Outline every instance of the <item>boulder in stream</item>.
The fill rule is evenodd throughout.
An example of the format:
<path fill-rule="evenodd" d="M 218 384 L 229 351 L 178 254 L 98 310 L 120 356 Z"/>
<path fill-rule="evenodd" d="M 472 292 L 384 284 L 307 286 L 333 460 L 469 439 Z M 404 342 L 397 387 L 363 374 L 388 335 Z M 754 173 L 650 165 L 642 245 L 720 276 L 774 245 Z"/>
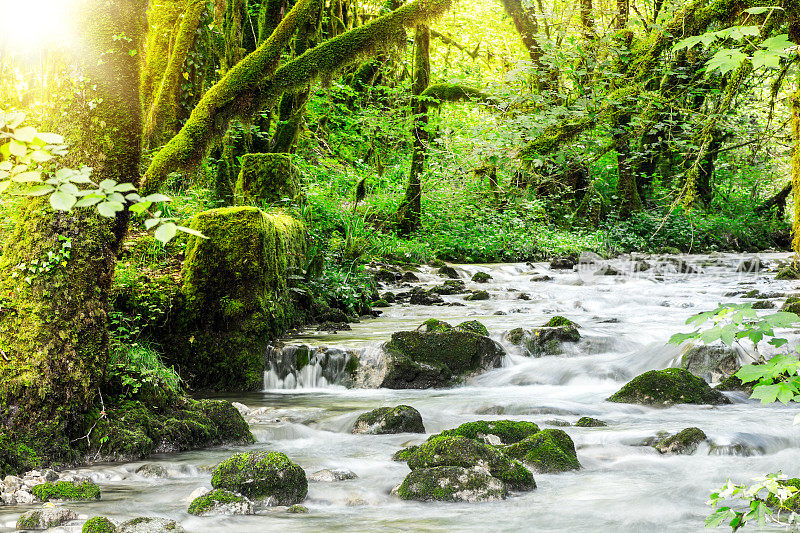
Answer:
<path fill-rule="evenodd" d="M 360 415 L 353 425 L 352 434 L 373 434 L 426 433 L 420 412 L 410 406 L 400 405 L 395 407 L 382 407 Z"/>
<path fill-rule="evenodd" d="M 503 482 L 492 476 L 485 470 L 478 467 L 469 469 L 461 467 L 447 466 L 417 469 L 411 472 L 397 489 L 398 496 L 404 500 L 462 502 L 472 502 L 489 501 L 505 499 L 508 494 L 508 490 Z"/>
<path fill-rule="evenodd" d="M 785 312 L 789 312 L 800 315 L 800 297 L 796 296 L 790 296 L 786 298 L 786 299 L 780 310 Z"/>
<path fill-rule="evenodd" d="M 117 531 L 117 527 L 112 521 L 105 517 L 101 516 L 96 516 L 87 520 L 84 524 L 81 530 L 81 533 L 114 533 Z"/>
<path fill-rule="evenodd" d="M 601 420 L 595 418 L 589 417 L 581 417 L 575 424 L 576 427 L 605 427 L 609 424 Z"/>
<path fill-rule="evenodd" d="M 679 404 L 698 404 L 717 405 L 730 404 L 731 402 L 724 394 L 711 388 L 705 381 L 684 369 L 672 368 L 661 370 L 651 370 L 638 376 L 625 385 L 616 393 L 610 397 L 607 401 L 622 403 L 628 403 L 664 407 Z"/>
<path fill-rule="evenodd" d="M 775 278 L 777 280 L 795 280 L 800 279 L 800 271 L 796 264 L 792 263 L 781 268 Z"/>
<path fill-rule="evenodd" d="M 482 301 L 489 300 L 490 296 L 488 292 L 484 290 L 479 290 L 474 292 L 465 298 L 465 300 L 470 301 Z"/>
<path fill-rule="evenodd" d="M 535 423 L 523 421 L 503 420 L 497 420 L 495 421 L 479 421 L 464 423 L 456 428 L 443 431 L 437 436 L 458 436 L 486 442 L 488 436 L 496 436 L 502 444 L 511 444 L 519 442 L 524 439 L 539 432 L 539 428 Z"/>
<path fill-rule="evenodd" d="M 35 497 L 44 502 L 52 500 L 72 501 L 85 500 L 95 500 L 100 499 L 100 488 L 93 481 L 85 480 L 81 482 L 69 481 L 46 482 L 32 487 L 31 492 Z"/>
<path fill-rule="evenodd" d="M 493 279 L 491 275 L 485 272 L 479 271 L 472 276 L 471 281 L 478 283 L 488 283 L 492 279 Z"/>
<path fill-rule="evenodd" d="M 572 270 L 577 263 L 577 259 L 572 256 L 563 256 L 561 257 L 557 257 L 551 260 L 549 267 L 551 269 Z"/>
<path fill-rule="evenodd" d="M 682 352 L 680 366 L 708 382 L 719 382 L 731 376 L 738 371 L 741 365 L 738 351 L 732 347 L 700 344 L 702 345 L 689 345 Z"/>
<path fill-rule="evenodd" d="M 666 437 L 653 446 L 662 454 L 678 454 L 689 455 L 695 452 L 699 444 L 707 439 L 706 435 L 700 428 L 692 427 L 683 430 L 676 434 Z"/>
<path fill-rule="evenodd" d="M 530 466 L 538 473 L 553 473 L 580 469 L 580 464 L 578 460 L 573 441 L 565 431 L 557 429 L 545 429 L 517 443 L 504 448 L 504 453 L 510 457 L 517 459 Z"/>
<path fill-rule="evenodd" d="M 349 480 L 358 478 L 357 474 L 349 470 L 339 469 L 323 469 L 313 473 L 309 477 L 309 481 L 316 482 L 331 482 Z"/>
<path fill-rule="evenodd" d="M 438 332 L 408 331 L 394 333 L 389 342 L 384 345 L 385 358 L 381 372 L 380 387 L 398 389 L 419 389 L 449 386 L 475 372 L 501 366 L 504 352 L 500 345 L 488 337 L 464 330 L 454 328 Z"/>
<path fill-rule="evenodd" d="M 421 287 L 415 287 L 410 292 L 410 298 L 409 302 L 413 305 L 434 305 L 443 303 L 444 301 L 439 294 L 426 290 Z"/>
<path fill-rule="evenodd" d="M 214 469 L 211 482 L 215 489 L 224 489 L 235 492 L 254 500 L 265 500 L 266 505 L 290 505 L 302 502 L 306 498 L 308 485 L 304 470 L 293 462 L 283 453 L 272 451 L 246 452 L 236 454 L 222 462 Z"/>
<path fill-rule="evenodd" d="M 577 329 L 577 324 L 561 316 L 554 316 L 541 327 L 531 330 L 520 328 L 512 329 L 507 335 L 507 340 L 513 344 L 524 347 L 528 356 L 539 357 L 547 355 L 558 355 L 563 353 L 562 344 L 568 342 L 572 343 L 580 341 L 581 336 Z"/>
<path fill-rule="evenodd" d="M 478 467 L 487 470 L 490 475 L 502 481 L 511 490 L 531 490 L 537 487 L 531 473 L 518 461 L 511 459 L 496 448 L 473 439 L 462 437 L 441 436 L 432 439 L 419 446 L 410 456 L 408 460 L 408 465 L 411 470 L 426 469 L 445 466 L 468 468 Z"/>
<path fill-rule="evenodd" d="M 158 517 L 139 517 L 127 521 L 121 524 L 117 528 L 117 533 L 185 533 L 184 528 L 174 520 Z"/>
<path fill-rule="evenodd" d="M 242 495 L 223 489 L 216 489 L 193 500 L 188 509 L 189 514 L 200 516 L 217 515 L 249 515 L 254 514 L 254 506 L 252 501 Z"/>
<path fill-rule="evenodd" d="M 445 277 L 452 279 L 459 279 L 460 276 L 454 267 L 448 265 L 444 265 L 437 270 L 437 274 L 440 276 Z"/>
<path fill-rule="evenodd" d="M 18 518 L 16 525 L 16 530 L 44 530 L 63 525 L 73 520 L 77 519 L 77 514 L 69 509 L 52 507 L 45 507 L 41 509 L 29 510 Z"/>
<path fill-rule="evenodd" d="M 465 282 L 459 279 L 455 280 L 447 280 L 443 282 L 443 284 L 432 287 L 429 292 L 441 295 L 448 295 L 461 294 L 467 292 Z"/>

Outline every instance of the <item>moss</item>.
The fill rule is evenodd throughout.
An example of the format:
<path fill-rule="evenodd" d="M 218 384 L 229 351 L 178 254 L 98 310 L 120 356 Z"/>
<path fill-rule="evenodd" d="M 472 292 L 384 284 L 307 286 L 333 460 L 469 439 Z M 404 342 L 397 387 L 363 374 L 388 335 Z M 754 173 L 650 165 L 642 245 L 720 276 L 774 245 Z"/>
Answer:
<path fill-rule="evenodd" d="M 470 332 L 479 335 L 488 337 L 489 333 L 488 329 L 481 323 L 475 320 L 467 321 L 461 323 L 456 326 L 456 329 L 463 331 Z"/>
<path fill-rule="evenodd" d="M 377 308 L 386 308 L 390 307 L 390 303 L 388 302 L 384 299 L 380 299 L 375 301 L 371 304 L 372 307 Z"/>
<path fill-rule="evenodd" d="M 214 469 L 211 482 L 214 488 L 231 490 L 253 499 L 268 499 L 272 505 L 293 505 L 303 501 L 307 493 L 307 479 L 303 469 L 290 461 L 286 455 L 278 452 L 248 452 L 236 454 L 222 462 Z"/>
<path fill-rule="evenodd" d="M 795 280 L 800 279 L 800 270 L 793 264 L 789 264 L 791 265 L 784 266 L 778 273 L 775 278 L 777 280 Z"/>
<path fill-rule="evenodd" d="M 84 524 L 80 533 L 115 533 L 117 530 L 115 524 L 105 517 L 99 516 L 88 519 Z"/>
<path fill-rule="evenodd" d="M 293 199 L 300 193 L 300 188 L 296 170 L 289 154 L 277 153 L 255 154 L 250 153 L 241 157 L 241 169 L 236 183 L 235 200 L 237 205 L 270 204 L 278 202 L 283 198 Z"/>
<path fill-rule="evenodd" d="M 474 282 L 481 283 L 486 283 L 493 278 L 492 277 L 492 276 L 487 273 L 483 272 L 477 272 L 472 276 L 471 280 Z"/>
<path fill-rule="evenodd" d="M 465 298 L 465 300 L 470 301 L 478 301 L 489 300 L 490 296 L 488 292 L 484 290 L 480 290 L 474 292 L 470 295 Z"/>
<path fill-rule="evenodd" d="M 789 296 L 785 301 L 781 308 L 781 311 L 794 313 L 800 315 L 800 297 L 794 296 Z"/>
<path fill-rule="evenodd" d="M 437 436 L 459 436 L 477 440 L 482 440 L 485 435 L 494 435 L 500 438 L 502 444 L 513 444 L 539 432 L 539 428 L 535 423 L 523 421 L 501 420 L 496 421 L 481 421 L 469 422 L 461 425 L 454 429 L 446 430 Z"/>
<path fill-rule="evenodd" d="M 288 513 L 295 514 L 304 514 L 309 512 L 308 508 L 302 505 L 296 504 L 290 506 L 287 510 Z"/>
<path fill-rule="evenodd" d="M 430 99 L 429 105 L 440 105 L 445 102 L 472 101 L 486 101 L 491 98 L 480 89 L 460 83 L 439 83 L 428 86 L 422 93 L 422 96 Z"/>
<path fill-rule="evenodd" d="M 707 438 L 706 434 L 698 428 L 694 427 L 685 429 L 678 433 L 665 438 L 653 446 L 662 454 L 691 454 L 696 450 L 699 444 Z"/>
<path fill-rule="evenodd" d="M 711 389 L 707 383 L 684 369 L 669 368 L 664 370 L 652 370 L 638 376 L 625 385 L 616 393 L 610 397 L 607 401 L 623 403 L 632 403 L 656 406 L 668 406 L 678 404 L 704 404 L 719 405 L 732 403 L 721 392 Z"/>
<path fill-rule="evenodd" d="M 779 484 L 786 487 L 793 487 L 798 490 L 794 495 L 786 500 L 781 504 L 779 499 L 773 495 L 770 495 L 765 502 L 775 510 L 785 511 L 791 513 L 800 513 L 800 478 L 791 478 L 789 479 L 779 481 Z"/>
<path fill-rule="evenodd" d="M 400 405 L 395 407 L 382 407 L 363 414 L 358 417 L 354 424 L 353 433 L 388 434 L 405 433 L 403 432 L 416 433 L 424 433 L 425 431 L 420 413 L 412 407 L 405 405 Z"/>
<path fill-rule="evenodd" d="M 739 378 L 734 375 L 726 378 L 715 387 L 716 390 L 723 391 L 738 391 L 747 392 L 748 394 L 752 394 L 753 388 L 752 384 L 744 384 Z"/>
<path fill-rule="evenodd" d="M 40 511 L 34 511 L 26 513 L 19 517 L 16 523 L 16 530 L 34 530 L 39 529 L 40 519 Z"/>
<path fill-rule="evenodd" d="M 457 436 L 438 436 L 419 446 L 410 456 L 408 460 L 408 466 L 413 470 L 445 466 L 453 466 L 465 468 L 472 468 L 476 466 L 486 466 L 493 477 L 498 478 L 514 490 L 530 490 L 536 487 L 532 474 L 517 461 L 512 460 L 493 447 L 469 438 Z"/>
<path fill-rule="evenodd" d="M 100 489 L 95 483 L 88 481 L 79 483 L 68 481 L 57 481 L 56 483 L 48 482 L 32 487 L 31 493 L 39 499 L 44 502 L 52 500 L 68 500 L 66 501 L 100 499 Z"/>
<path fill-rule="evenodd" d="M 461 467 L 442 466 L 438 467 L 418 469 L 410 472 L 398 489 L 398 495 L 402 500 L 441 501 L 453 502 L 462 501 L 487 501 L 504 499 L 508 496 L 508 491 L 503 483 L 482 470 L 476 469 L 471 470 Z"/>
<path fill-rule="evenodd" d="M 543 325 L 543 327 L 562 327 L 562 326 L 575 328 L 578 325 L 563 316 L 557 315 L 549 319 L 548 322 Z"/>
<path fill-rule="evenodd" d="M 448 323 L 434 318 L 432 318 L 425 321 L 420 327 L 424 326 L 426 332 L 431 333 L 438 333 L 450 331 L 454 328 L 452 325 Z"/>
<path fill-rule="evenodd" d="M 16 475 L 21 474 L 30 470 L 37 469 L 42 466 L 42 460 L 34 450 L 26 444 L 11 438 L 4 433 L 0 432 L 0 478 L 10 475 Z"/>
<path fill-rule="evenodd" d="M 517 443 L 506 447 L 503 452 L 510 457 L 520 460 L 533 467 L 535 471 L 542 473 L 554 473 L 580 469 L 580 464 L 578 460 L 572 440 L 563 430 L 553 429 L 545 429 Z"/>
<path fill-rule="evenodd" d="M 392 459 L 393 461 L 404 462 L 408 460 L 419 447 L 420 446 L 414 445 L 415 446 L 410 446 L 397 451 L 393 454 Z"/>
<path fill-rule="evenodd" d="M 188 509 L 188 513 L 199 516 L 210 512 L 220 505 L 229 504 L 246 504 L 250 503 L 242 496 L 227 490 L 217 489 L 197 498 L 192 501 Z"/>
<path fill-rule="evenodd" d="M 458 330 L 452 330 L 439 333 L 431 333 L 415 331 L 394 333 L 390 341 L 384 347 L 390 359 L 385 377 L 381 386 L 391 388 L 426 388 L 450 384 L 479 369 L 496 367 L 501 364 L 503 353 L 502 348 L 489 338 Z"/>
<path fill-rule="evenodd" d="M 607 423 L 597 419 L 589 417 L 581 417 L 575 424 L 576 427 L 606 427 Z"/>

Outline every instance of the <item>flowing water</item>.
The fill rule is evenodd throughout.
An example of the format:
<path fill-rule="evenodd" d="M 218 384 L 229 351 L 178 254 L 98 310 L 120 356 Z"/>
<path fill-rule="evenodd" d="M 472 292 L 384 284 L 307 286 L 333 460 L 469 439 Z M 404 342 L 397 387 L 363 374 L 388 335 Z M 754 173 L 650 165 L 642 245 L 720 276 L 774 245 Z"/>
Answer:
<path fill-rule="evenodd" d="M 719 301 L 742 301 L 725 293 L 755 288 L 765 291 L 793 291 L 798 282 L 774 281 L 770 275 L 735 272 L 742 255 L 693 256 L 702 273 L 591 277 L 580 271 L 549 271 L 546 265 L 509 264 L 456 266 L 469 288 L 487 289 L 493 298 L 460 306 L 392 306 L 379 318 L 352 325 L 354 329 L 336 334 L 310 333 L 286 340 L 287 345 L 339 346 L 327 362 L 315 360 L 298 374 L 276 363 L 266 375 L 264 392 L 227 396 L 252 408 L 267 407 L 249 420 L 258 442 L 253 446 L 210 449 L 149 459 L 170 469 L 169 479 L 147 479 L 134 473 L 140 463 L 93 466 L 80 471 L 90 474 L 103 490 L 102 501 L 68 505 L 83 516 L 105 515 L 117 521 L 143 515 L 168 517 L 179 521 L 189 531 L 527 531 L 701 531 L 709 508 L 704 504 L 710 492 L 730 477 L 740 482 L 773 470 L 800 475 L 800 428 L 791 426 L 798 409 L 779 405 L 762 406 L 739 393 L 727 393 L 735 403 L 727 406 L 679 406 L 661 409 L 603 401 L 631 378 L 644 371 L 672 366 L 680 350 L 664 344 L 671 334 L 685 330 L 688 316 L 715 307 Z M 465 504 L 404 502 L 389 493 L 409 471 L 405 464 L 391 461 L 391 455 L 404 444 L 424 441 L 424 435 L 352 435 L 348 431 L 359 414 L 382 405 L 410 404 L 421 412 L 428 434 L 478 419 L 529 420 L 547 428 L 588 415 L 608 422 L 608 428 L 562 427 L 575 440 L 581 471 L 535 476 L 539 488 L 497 502 Z M 472 378 L 463 386 L 445 390 L 348 389 L 336 384 L 350 349 L 366 360 L 379 358 L 379 346 L 395 331 L 416 328 L 425 318 L 434 317 L 453 322 L 477 319 L 486 325 L 494 338 L 503 344 L 503 333 L 516 327 L 537 327 L 557 313 L 579 323 L 582 340 L 562 356 L 527 358 L 511 345 L 503 367 Z M 239 450 L 282 450 L 309 474 L 323 468 L 350 469 L 359 479 L 327 483 L 309 483 L 308 514 L 287 514 L 284 508 L 274 508 L 255 516 L 192 517 L 186 513 L 188 495 L 199 486 L 210 486 L 209 467 Z M 700 427 L 710 438 L 692 455 L 662 456 L 651 447 L 636 445 L 660 431 L 675 432 L 690 426 Z M 0 507 L 0 528 L 10 529 L 24 507 Z M 489 284 L 474 284 L 468 281 L 479 269 L 494 276 Z M 427 269 L 419 274 L 423 287 L 442 282 Z M 787 259 L 786 254 L 763 254 L 768 266 Z M 535 272 L 552 275 L 553 281 L 534 282 L 529 279 Z M 445 296 L 446 302 L 463 303 L 463 295 Z M 517 299 L 523 291 L 531 300 Z M 78 524 L 65 530 L 79 531 Z"/>

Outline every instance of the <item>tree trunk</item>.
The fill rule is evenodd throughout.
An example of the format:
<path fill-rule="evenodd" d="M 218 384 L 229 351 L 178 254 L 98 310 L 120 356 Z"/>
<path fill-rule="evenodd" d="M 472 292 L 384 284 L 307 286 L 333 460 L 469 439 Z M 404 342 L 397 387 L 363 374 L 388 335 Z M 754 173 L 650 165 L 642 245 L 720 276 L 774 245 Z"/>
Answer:
<path fill-rule="evenodd" d="M 94 402 L 108 361 L 107 307 L 116 254 L 127 227 L 127 217 L 121 215 L 115 223 L 90 212 L 53 213 L 44 201 L 37 201 L 18 214 L 13 237 L 9 239 L 0 264 L 0 288 L 4 297 L 0 319 L 0 426 L 20 442 L 28 443 L 51 460 L 74 460 L 69 438 L 86 433 L 82 416 Z M 81 26 L 83 33 L 81 56 L 83 77 L 92 81 L 86 88 L 86 98 L 99 103 L 86 113 L 87 124 L 68 124 L 67 139 L 73 142 L 69 162 L 92 165 L 95 182 L 108 178 L 123 182 L 137 182 L 141 151 L 141 124 L 138 57 L 130 52 L 137 49 L 145 30 L 145 0 L 110 0 L 101 2 L 81 2 Z M 50 251 L 61 257 L 49 272 L 19 276 L 19 265 L 47 259 Z M 69 259 L 64 254 L 66 241 L 71 244 Z M 117 38 L 125 34 L 130 40 Z"/>
<path fill-rule="evenodd" d="M 399 230 L 402 235 L 407 235 L 420 227 L 422 186 L 421 177 L 424 171 L 428 136 L 426 129 L 428 122 L 427 104 L 421 98 L 415 98 L 413 111 L 414 117 L 412 158 L 409 179 L 404 198 L 398 210 Z M 417 97 L 423 93 L 430 83 L 430 56 L 429 52 L 430 32 L 427 26 L 422 24 L 417 26 L 415 40 L 415 68 L 412 88 L 413 94 Z"/>
<path fill-rule="evenodd" d="M 798 73 L 797 89 L 792 100 L 792 131 L 794 143 L 794 151 L 792 161 L 792 174 L 793 194 L 795 199 L 794 204 L 793 234 L 792 247 L 796 254 L 800 254 L 800 201 L 797 199 L 800 198 L 800 73 Z M 800 28 L 800 21 L 796 24 Z"/>

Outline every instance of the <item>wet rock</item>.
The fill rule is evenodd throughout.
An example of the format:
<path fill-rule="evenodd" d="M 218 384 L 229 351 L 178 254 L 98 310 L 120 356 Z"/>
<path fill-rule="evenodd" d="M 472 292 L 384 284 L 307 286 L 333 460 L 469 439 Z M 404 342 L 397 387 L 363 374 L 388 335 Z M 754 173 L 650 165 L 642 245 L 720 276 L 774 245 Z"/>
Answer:
<path fill-rule="evenodd" d="M 404 500 L 460 502 L 472 502 L 489 501 L 505 499 L 508 494 L 508 490 L 503 482 L 491 476 L 487 471 L 480 468 L 469 469 L 461 467 L 444 466 L 415 470 L 411 472 L 397 489 L 398 496 Z"/>
<path fill-rule="evenodd" d="M 164 478 L 169 477 L 169 473 L 165 467 L 161 465 L 152 463 L 148 463 L 141 466 L 136 469 L 135 473 L 144 477 L 155 478 Z"/>
<path fill-rule="evenodd" d="M 779 510 L 783 513 L 795 513 L 800 514 L 800 478 L 792 478 L 778 481 L 779 485 L 786 487 L 793 487 L 796 491 L 793 496 L 781 502 L 774 494 L 770 494 L 767 498 L 766 502 L 771 507 L 773 511 Z"/>
<path fill-rule="evenodd" d="M 416 287 L 410 291 L 410 303 L 413 305 L 422 305 L 429 306 L 443 303 L 445 301 L 438 294 L 428 291 L 420 287 Z"/>
<path fill-rule="evenodd" d="M 546 420 L 544 423 L 551 426 L 558 427 L 569 427 L 573 424 L 565 420 L 559 419 L 549 419 L 551 420 Z"/>
<path fill-rule="evenodd" d="M 671 435 L 666 431 L 658 431 L 656 434 L 642 439 L 632 441 L 628 444 L 635 446 L 650 447 L 654 446 Z"/>
<path fill-rule="evenodd" d="M 662 454 L 681 454 L 688 455 L 695 452 L 699 444 L 707 439 L 706 434 L 698 428 L 694 427 L 685 429 L 678 433 L 665 438 L 653 446 Z"/>
<path fill-rule="evenodd" d="M 608 424 L 603 421 L 590 417 L 581 417 L 575 424 L 576 427 L 606 427 Z"/>
<path fill-rule="evenodd" d="M 720 392 L 713 389 L 704 381 L 687 370 L 675 368 L 670 368 L 663 370 L 652 370 L 638 376 L 624 386 L 607 400 L 612 402 L 627 403 L 666 407 L 678 404 L 701 404 L 716 405 L 731 404 L 730 400 Z"/>
<path fill-rule="evenodd" d="M 530 279 L 531 282 L 541 282 L 550 281 L 553 279 L 551 276 L 544 274 L 539 274 L 532 276 Z"/>
<path fill-rule="evenodd" d="M 758 301 L 753 303 L 752 306 L 753 309 L 772 309 L 776 307 L 774 303 L 768 300 L 760 300 Z"/>
<path fill-rule="evenodd" d="M 386 434 L 409 433 L 425 433 L 422 418 L 419 412 L 412 407 L 404 405 L 393 407 L 382 407 L 360 415 L 354 424 L 352 431 L 355 434 Z"/>
<path fill-rule="evenodd" d="M 556 429 L 545 429 L 515 444 L 508 446 L 503 450 L 505 454 L 532 467 L 535 472 L 544 473 L 553 473 L 581 469 L 572 439 L 562 430 Z"/>
<path fill-rule="evenodd" d="M 117 533 L 185 533 L 184 528 L 174 520 L 157 517 L 139 517 L 127 521 L 119 525 L 117 529 Z"/>
<path fill-rule="evenodd" d="M 568 342 L 572 343 L 580 341 L 580 334 L 577 329 L 576 324 L 561 316 L 554 316 L 545 325 L 532 331 L 519 328 L 509 331 L 506 339 L 513 344 L 524 347 L 529 355 L 536 357 L 547 355 L 557 355 L 563 353 L 562 344 Z"/>
<path fill-rule="evenodd" d="M 206 487 L 198 487 L 186 498 L 183 500 L 191 503 L 191 502 L 198 498 L 207 494 L 212 491 Z M 213 471 L 214 466 L 208 470 Z"/>
<path fill-rule="evenodd" d="M 474 333 L 475 334 L 488 337 L 489 335 L 488 329 L 480 322 L 476 320 L 469 321 L 465 321 L 457 325 L 455 328 L 457 330 Z"/>
<path fill-rule="evenodd" d="M 460 277 L 456 269 L 448 265 L 445 265 L 438 269 L 437 273 L 439 276 L 446 277 L 452 279 L 459 279 Z"/>
<path fill-rule="evenodd" d="M 651 264 L 645 261 L 641 260 L 634 261 L 633 272 L 638 273 L 648 271 L 652 268 Z"/>
<path fill-rule="evenodd" d="M 795 280 L 800 279 L 800 269 L 794 264 L 789 264 L 780 269 L 780 270 L 774 279 L 778 280 Z"/>
<path fill-rule="evenodd" d="M 719 382 L 733 375 L 741 366 L 738 353 L 735 348 L 726 346 L 706 345 L 690 345 L 683 350 L 680 366 L 708 382 Z"/>
<path fill-rule="evenodd" d="M 210 492 L 193 500 L 188 509 L 188 513 L 197 516 L 222 515 L 249 515 L 254 514 L 254 503 L 242 495 L 226 490 L 218 489 Z"/>
<path fill-rule="evenodd" d="M 569 270 L 573 269 L 577 263 L 577 258 L 570 256 L 563 256 L 561 257 L 557 257 L 551 260 L 550 265 L 550 269 L 554 269 Z"/>
<path fill-rule="evenodd" d="M 478 283 L 488 283 L 492 279 L 493 279 L 491 275 L 485 272 L 478 271 L 472 276 L 471 281 Z"/>
<path fill-rule="evenodd" d="M 336 333 L 339 331 L 349 331 L 353 329 L 348 323 L 344 322 L 324 322 L 315 329 L 322 332 Z"/>
<path fill-rule="evenodd" d="M 737 377 L 734 375 L 725 379 L 718 384 L 715 388 L 716 390 L 723 391 L 733 391 L 746 392 L 749 396 L 753 391 L 753 384 L 745 384 Z"/>
<path fill-rule="evenodd" d="M 355 473 L 349 470 L 331 469 L 324 469 L 313 473 L 309 476 L 309 480 L 313 482 L 330 482 L 357 479 L 358 477 Z"/>
<path fill-rule="evenodd" d="M 529 301 L 531 298 L 529 294 L 527 293 L 520 293 L 517 295 L 517 299 L 520 300 Z"/>
<path fill-rule="evenodd" d="M 453 330 L 434 333 L 415 331 L 398 332 L 393 334 L 390 341 L 384 345 L 385 361 L 379 373 L 383 375 L 378 380 L 381 387 L 398 389 L 444 387 L 458 382 L 469 374 L 501 366 L 504 353 L 502 347 L 490 338 L 467 331 L 454 329 Z"/>
<path fill-rule="evenodd" d="M 420 281 L 418 276 L 415 273 L 408 271 L 403 273 L 401 280 L 404 282 L 409 283 L 416 283 Z"/>
<path fill-rule="evenodd" d="M 91 518 L 85 522 L 80 533 L 115 533 L 117 529 L 116 525 L 112 521 L 105 517 L 101 516 L 98 516 Z"/>
<path fill-rule="evenodd" d="M 408 460 L 419 447 L 418 445 L 413 445 L 401 449 L 394 453 L 392 457 L 392 461 L 404 462 Z"/>
<path fill-rule="evenodd" d="M 786 298 L 786 300 L 780 310 L 786 312 L 788 312 L 800 315 L 800 297 L 796 296 L 790 296 Z"/>
<path fill-rule="evenodd" d="M 288 513 L 295 514 L 304 514 L 309 512 L 309 509 L 302 505 L 297 504 L 290 506 L 287 510 Z"/>
<path fill-rule="evenodd" d="M 511 490 L 530 490 L 536 487 L 532 474 L 519 462 L 509 458 L 493 446 L 469 438 L 457 436 L 437 436 L 419 446 L 409 457 L 408 464 L 412 471 L 437 467 L 454 467 L 471 468 L 478 467 L 486 470 L 494 477 L 502 481 Z"/>
<path fill-rule="evenodd" d="M 750 258 L 746 258 L 740 261 L 736 268 L 736 272 L 758 273 L 761 269 L 762 265 L 759 257 L 752 257 Z"/>
<path fill-rule="evenodd" d="M 34 486 L 31 490 L 32 494 L 41 501 L 46 502 L 52 500 L 72 501 L 85 500 L 93 500 L 100 499 L 100 488 L 93 482 L 86 480 L 81 482 L 69 481 L 48 482 Z"/>
<path fill-rule="evenodd" d="M 396 296 L 393 292 L 387 291 L 380 295 L 382 300 L 383 300 L 391 304 L 396 302 Z"/>
<path fill-rule="evenodd" d="M 69 509 L 50 507 L 28 511 L 18 518 L 16 525 L 17 530 L 42 530 L 63 525 L 73 520 L 77 519 L 77 514 Z"/>
<path fill-rule="evenodd" d="M 513 444 L 539 432 L 539 428 L 535 423 L 523 421 L 503 420 L 495 421 L 478 421 L 465 423 L 453 429 L 446 430 L 435 436 L 459 436 L 481 441 L 484 441 L 486 436 L 491 435 L 497 436 L 502 444 Z"/>
<path fill-rule="evenodd" d="M 429 292 L 441 295 L 447 295 L 462 294 L 467 292 L 465 282 L 459 279 L 460 280 L 446 280 L 443 284 L 432 287 Z"/>
<path fill-rule="evenodd" d="M 237 402 L 231 402 L 231 405 L 238 410 L 241 415 L 244 416 L 251 414 L 251 409 L 245 405 L 241 403 Z"/>
<path fill-rule="evenodd" d="M 625 273 L 613 266 L 609 265 L 603 265 L 602 267 L 594 272 L 594 276 L 620 276 Z"/>
<path fill-rule="evenodd" d="M 390 270 L 386 268 L 382 268 L 374 274 L 375 281 L 385 283 L 395 283 L 401 280 L 402 276 L 399 272 Z"/>
<path fill-rule="evenodd" d="M 478 301 L 489 300 L 490 296 L 488 292 L 484 290 L 478 290 L 480 291 L 475 291 L 470 295 L 465 298 L 465 300 L 470 301 Z"/>
<path fill-rule="evenodd" d="M 214 469 L 211 482 L 214 488 L 232 491 L 252 499 L 265 500 L 266 505 L 290 505 L 302 502 L 307 494 L 307 479 L 303 469 L 289 460 L 285 454 L 272 451 L 266 452 L 247 452 L 235 454 L 221 463 Z"/>

